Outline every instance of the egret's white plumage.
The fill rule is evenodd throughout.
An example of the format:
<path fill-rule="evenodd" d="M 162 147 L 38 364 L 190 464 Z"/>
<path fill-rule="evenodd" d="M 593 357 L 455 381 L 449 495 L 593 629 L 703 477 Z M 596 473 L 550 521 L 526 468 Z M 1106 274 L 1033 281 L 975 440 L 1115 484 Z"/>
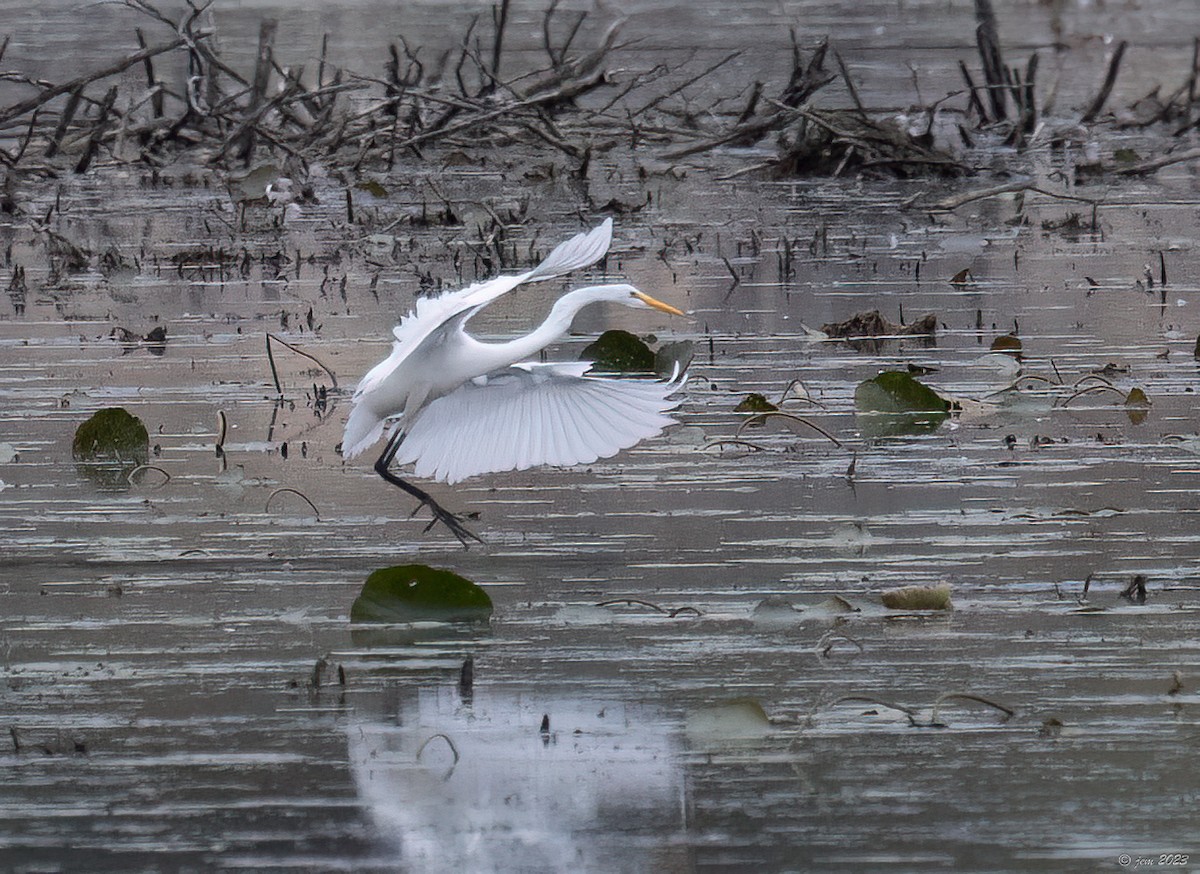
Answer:
<path fill-rule="evenodd" d="M 604 257 L 611 243 L 612 221 L 608 219 L 590 232 L 577 235 L 554 249 L 547 258 L 530 271 L 512 276 L 501 276 L 473 284 L 461 290 L 418 299 L 412 311 L 393 329 L 394 341 L 391 354 L 368 372 L 360 381 L 353 396 L 354 408 L 347 425 L 342 443 L 343 457 L 351 458 L 366 450 L 382 436 L 386 420 L 406 410 L 414 414 L 427 398 L 419 394 L 424 383 L 422 371 L 431 372 L 424 355 L 417 354 L 420 347 L 435 348 L 446 343 L 455 329 L 461 329 L 469 318 L 489 303 L 525 283 L 551 279 L 592 265 Z M 459 383 L 480 374 L 475 372 L 462 376 Z"/>
<path fill-rule="evenodd" d="M 465 323 L 487 304 L 525 282 L 547 279 L 593 264 L 605 255 L 611 240 L 611 221 L 561 244 L 536 268 L 520 275 L 500 277 L 434 298 L 422 299 L 394 331 L 396 340 L 389 357 L 369 371 L 357 387 L 343 441 L 343 455 L 353 458 L 381 438 L 387 421 L 397 419 L 403 436 L 397 435 L 375 468 L 393 483 L 385 468 L 393 461 L 415 465 L 416 475 L 452 483 L 474 475 L 546 465 L 564 466 L 595 461 L 656 435 L 674 421 L 666 413 L 677 405 L 668 399 L 683 384 L 681 380 L 656 381 L 584 375 L 589 363 L 542 364 L 525 361 L 565 334 L 579 309 L 604 301 L 680 314 L 678 310 L 624 284 L 585 287 L 568 293 L 555 303 L 545 321 L 528 335 L 503 343 L 480 342 L 465 331 Z M 448 518 L 427 495 L 405 483 L 405 488 Z"/>
<path fill-rule="evenodd" d="M 584 375 L 589 362 L 556 364 L 520 364 L 489 375 L 484 382 L 469 381 L 457 390 L 435 400 L 411 424 L 395 458 L 401 464 L 415 463 L 416 476 L 453 483 L 486 472 L 526 469 L 538 465 L 567 466 L 594 462 L 660 433 L 675 421 L 665 413 L 677 405 L 667 398 L 681 386 L 679 381 L 604 378 Z"/>

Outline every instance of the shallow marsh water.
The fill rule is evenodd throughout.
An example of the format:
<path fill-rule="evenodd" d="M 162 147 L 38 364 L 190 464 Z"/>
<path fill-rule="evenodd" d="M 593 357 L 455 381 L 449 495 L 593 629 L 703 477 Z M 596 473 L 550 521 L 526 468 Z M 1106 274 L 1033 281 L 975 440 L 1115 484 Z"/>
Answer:
<path fill-rule="evenodd" d="M 516 151 L 464 166 L 402 165 L 379 200 L 355 190 L 357 223 L 347 224 L 342 181 L 317 174 L 314 203 L 286 226 L 272 207 L 238 208 L 206 169 L 173 168 L 157 186 L 143 169 L 113 169 L 24 190 L 34 215 L 61 198 L 57 230 L 98 253 L 115 244 L 128 265 L 49 282 L 44 242 L 21 222 L 0 224 L 0 241 L 27 272 L 29 293 L 0 320 L 0 438 L 18 457 L 0 464 L 0 714 L 15 743 L 0 759 L 0 863 L 13 870 L 336 869 L 360 871 L 1109 870 L 1129 855 L 1200 854 L 1196 801 L 1200 438 L 1196 415 L 1200 185 L 1189 164 L 1138 181 L 1081 183 L 1070 193 L 1102 201 L 1093 232 L 1088 207 L 1027 193 L 1022 222 L 1012 196 L 935 215 L 903 204 L 992 184 L 987 178 L 946 182 L 715 180 L 762 155 L 727 153 L 657 176 L 654 152 L 615 150 L 591 170 L 592 198 L 650 206 L 620 217 L 606 270 L 690 311 L 686 321 L 624 310 L 586 313 L 559 353 L 572 357 L 606 326 L 696 341 L 697 356 L 676 431 L 589 468 L 484 477 L 438 493 L 450 506 L 475 511 L 485 544 L 466 552 L 441 531 L 426 534 L 396 491 L 335 453 L 353 381 L 386 351 L 387 328 L 426 278 L 453 288 L 489 270 L 475 248 L 477 224 L 529 197 L 528 222 L 510 231 L 521 264 L 602 215 L 580 210 L 576 184 L 524 175 L 556 159 Z M 1026 373 L 1069 384 L 1112 362 L 1119 388 L 1144 387 L 1153 405 L 1139 425 L 1112 391 L 1085 395 L 1035 385 L 990 409 L 970 408 L 930 435 L 864 442 L 854 412 L 854 386 L 886 367 L 936 366 L 925 381 L 952 396 L 984 399 L 1013 381 L 1009 363 L 986 354 L 992 338 L 1018 328 Z M 450 568 L 487 586 L 497 606 L 490 626 L 366 632 L 347 623 L 348 608 L 370 570 L 415 561 Z M 850 20 L 842 51 L 875 91 L 902 104 L 901 61 L 917 54 L 946 76 L 969 51 L 969 11 L 947 37 L 940 4 L 910 4 L 897 36 L 873 48 L 868 18 Z M 69 458 L 73 429 L 94 410 L 116 404 L 146 421 L 157 467 L 126 492 L 98 492 Z M 1084 46 L 1106 31 L 1137 38 L 1125 98 L 1141 93 L 1136 51 L 1159 45 L 1163 69 L 1184 70 L 1195 18 L 1157 8 L 1072 12 L 1067 29 Z M 768 451 L 709 446 L 742 423 L 732 407 L 751 390 L 775 397 L 796 377 L 821 406 L 789 403 L 847 444 L 771 424 L 742 434 Z M 893 320 L 937 313 L 937 343 L 894 342 L 873 353 L 811 339 L 805 330 L 875 307 Z M 263 342 L 268 329 L 320 357 L 341 384 L 320 415 L 311 385 L 329 380 L 303 359 L 277 352 L 287 403 L 277 407 Z M 896 585 L 948 583 L 954 611 L 918 617 L 883 610 L 878 593 Z M 497 337 L 529 326 L 563 286 L 524 290 L 477 321 Z M 462 226 L 388 229 L 397 216 L 438 202 L 431 179 L 466 219 Z M 162 355 L 110 339 L 114 325 L 142 333 L 161 323 L 170 337 Z M 1050 27 L 1033 6 L 1006 39 L 1042 46 Z M 1149 600 L 1139 607 L 1117 597 L 1135 573 L 1148 577 Z M 213 455 L 218 410 L 230 423 L 224 464 Z M 1016 710 L 1011 719 L 984 705 L 940 695 L 971 692 Z M 1064 233 L 1041 228 L 1078 210 L 1085 227 Z M 1048 185 L 1076 156 L 1045 155 Z M 810 7 L 759 12 L 776 26 Z M 1121 140 L 1148 154 L 1154 140 Z"/>

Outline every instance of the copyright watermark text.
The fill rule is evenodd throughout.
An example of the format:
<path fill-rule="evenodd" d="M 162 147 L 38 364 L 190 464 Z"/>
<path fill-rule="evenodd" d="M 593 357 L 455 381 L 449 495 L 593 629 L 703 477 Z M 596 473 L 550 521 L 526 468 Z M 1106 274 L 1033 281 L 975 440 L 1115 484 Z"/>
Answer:
<path fill-rule="evenodd" d="M 1181 867 L 1189 864 L 1191 856 L 1185 853 L 1165 853 L 1156 855 L 1138 855 L 1122 854 L 1118 856 L 1117 861 L 1120 866 L 1124 868 L 1137 869 L 1141 868 L 1177 866 Z"/>

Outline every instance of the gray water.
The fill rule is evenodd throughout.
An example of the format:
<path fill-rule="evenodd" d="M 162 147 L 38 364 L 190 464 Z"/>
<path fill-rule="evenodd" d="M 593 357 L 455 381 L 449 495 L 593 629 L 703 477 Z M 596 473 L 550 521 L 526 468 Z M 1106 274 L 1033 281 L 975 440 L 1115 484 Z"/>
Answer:
<path fill-rule="evenodd" d="M 1042 187 L 1098 201 L 1094 228 L 1090 206 L 1033 193 L 977 201 L 945 214 L 921 206 L 995 181 L 780 180 L 731 172 L 769 156 L 769 148 L 720 151 L 670 169 L 653 143 L 615 145 L 589 172 L 592 203 L 650 204 L 619 216 L 607 271 L 689 312 L 684 320 L 618 308 L 587 311 L 555 354 L 569 359 L 609 326 L 697 344 L 676 430 L 587 468 L 503 473 L 433 490 L 487 541 L 466 552 L 363 464 L 335 454 L 354 381 L 388 350 L 388 329 L 426 278 L 451 289 L 490 273 L 475 244 L 492 210 L 523 215 L 508 228 L 522 267 L 602 216 L 562 174 L 530 173 L 561 158 L 525 148 L 398 164 L 379 199 L 356 189 L 356 223 L 348 224 L 338 167 L 313 168 L 316 201 L 287 223 L 273 206 L 236 207 L 219 176 L 203 166 L 167 168 L 159 185 L 135 165 L 23 185 L 29 216 L 60 203 L 54 229 L 98 254 L 117 246 L 126 266 L 52 278 L 44 240 L 22 216 L 0 221 L 0 245 L 29 277 L 23 309 L 0 303 L 0 723 L 13 738 L 0 755 L 0 868 L 21 871 L 270 869 L 379 871 L 1112 870 L 1143 859 L 1192 870 L 1200 845 L 1196 816 L 1200 436 L 1196 416 L 1200 192 L 1193 164 L 1134 180 L 1105 176 L 1067 185 L 1083 145 L 1033 161 Z M 915 103 L 909 61 L 927 98 L 955 88 L 958 57 L 975 64 L 968 4 L 748 5 L 729 23 L 716 7 L 630 7 L 628 64 L 668 51 L 685 69 L 738 46 L 758 47 L 692 95 L 696 102 L 787 72 L 789 23 L 807 46 L 831 32 L 871 106 Z M 1113 35 L 1133 41 L 1112 105 L 1184 78 L 1200 16 L 1166 4 L 1061 6 L 1062 69 L 1058 125 L 1097 87 Z M 348 608 L 372 569 L 416 561 L 450 569 L 484 585 L 496 604 L 488 626 L 351 627 Z M 859 381 L 911 363 L 938 369 L 922 379 L 967 407 L 933 434 L 866 441 L 852 399 Z M 252 52 L 259 16 L 276 13 L 299 62 L 325 32 L 351 70 L 378 63 L 386 37 L 367 26 L 383 7 L 355 3 L 336 19 L 247 4 L 217 11 L 226 52 Z M 124 492 L 98 491 L 70 459 L 73 430 L 95 409 L 123 405 L 147 423 L 155 467 Z M 71 54 L 84 70 L 114 55 L 64 22 L 128 41 L 128 12 L 10 9 L 12 68 Z M 891 341 L 873 352 L 815 338 L 806 330 L 876 307 L 894 322 L 937 314 L 937 342 Z M 796 378 L 816 403 L 786 402 L 845 444 L 776 422 L 741 433 L 762 450 L 728 444 L 745 417 L 732 409 L 750 391 L 776 398 Z M 485 336 L 507 336 L 531 326 L 567 284 L 521 290 L 471 323 Z M 1051 50 L 1053 5 L 1023 4 L 1001 15 L 1014 57 Z M 897 585 L 950 584 L 954 610 L 921 615 L 884 610 L 878 594 Z M 339 377 L 324 410 L 311 387 L 331 381 L 306 359 L 276 351 L 286 402 L 278 406 L 263 341 L 269 330 L 322 359 Z M 1072 384 L 1111 363 L 1115 388 L 1143 387 L 1152 405 L 1140 424 L 1112 390 L 1072 397 Z M 402 24 L 432 47 L 464 19 L 463 9 L 422 4 Z M 1012 393 L 1013 362 L 987 353 L 992 339 L 1016 329 L 1024 346 L 1024 389 Z M 394 219 L 440 203 L 441 191 L 465 223 L 417 228 Z M 540 6 L 516 10 L 514 58 L 536 52 Z M 1166 150 L 1161 135 L 1104 130 L 1103 149 Z M 115 325 L 143 334 L 159 324 L 169 332 L 164 354 L 111 339 Z M 1149 581 L 1143 606 L 1118 597 L 1136 573 Z M 220 411 L 229 423 L 223 462 L 214 453 Z M 1079 211 L 1082 229 L 1043 229 Z M 971 156 L 978 164 L 1012 159 L 999 149 Z M 64 79 L 73 72 L 49 64 L 35 74 Z"/>

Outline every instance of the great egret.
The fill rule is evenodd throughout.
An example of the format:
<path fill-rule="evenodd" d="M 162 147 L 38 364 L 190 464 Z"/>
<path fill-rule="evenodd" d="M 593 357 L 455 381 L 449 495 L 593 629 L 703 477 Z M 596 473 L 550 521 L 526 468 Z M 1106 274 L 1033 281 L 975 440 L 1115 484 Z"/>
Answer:
<path fill-rule="evenodd" d="M 481 342 L 465 331 L 467 321 L 492 301 L 527 282 L 550 279 L 593 264 L 604 256 L 611 242 L 612 219 L 559 245 L 534 269 L 518 275 L 497 277 L 461 290 L 418 300 L 413 311 L 395 327 L 392 353 L 364 376 L 356 388 L 342 443 L 343 457 L 354 458 L 379 440 L 390 420 L 399 421 L 374 467 L 378 474 L 428 506 L 434 517 L 425 530 L 440 521 L 466 546 L 466 537 L 480 539 L 464 527 L 459 517 L 441 507 L 428 493 L 390 471 L 391 463 L 414 464 L 416 475 L 452 484 L 474 475 L 546 465 L 563 466 L 593 462 L 656 435 L 675 421 L 665 414 L 677 405 L 666 399 L 680 387 L 681 380 L 654 381 L 587 376 L 588 362 L 544 364 L 526 361 L 567 332 L 577 311 L 603 300 L 680 315 L 681 311 L 625 284 L 590 286 L 569 292 L 555 303 L 545 321 L 528 335 L 506 342 Z"/>

